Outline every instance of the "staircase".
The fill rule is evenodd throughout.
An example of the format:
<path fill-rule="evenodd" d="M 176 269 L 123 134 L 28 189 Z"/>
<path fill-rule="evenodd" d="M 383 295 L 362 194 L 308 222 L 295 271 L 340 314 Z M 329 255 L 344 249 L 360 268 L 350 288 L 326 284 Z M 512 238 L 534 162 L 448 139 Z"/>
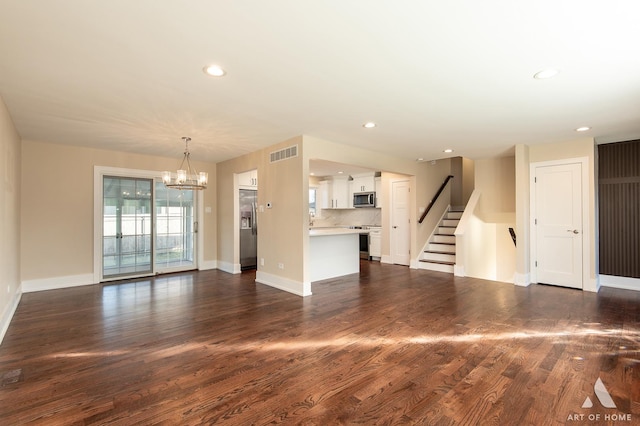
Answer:
<path fill-rule="evenodd" d="M 456 260 L 455 232 L 463 212 L 458 210 L 450 210 L 444 216 L 437 228 L 435 233 L 433 234 L 419 260 L 419 268 L 443 272 L 453 273 Z"/>

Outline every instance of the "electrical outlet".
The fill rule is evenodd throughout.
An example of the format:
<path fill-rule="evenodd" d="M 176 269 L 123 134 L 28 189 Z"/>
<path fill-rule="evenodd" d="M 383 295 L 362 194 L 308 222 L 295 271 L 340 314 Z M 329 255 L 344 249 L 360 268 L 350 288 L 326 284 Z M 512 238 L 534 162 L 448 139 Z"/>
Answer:
<path fill-rule="evenodd" d="M 280 269 L 284 269 L 284 264 L 282 263 L 278 263 L 278 268 Z"/>
<path fill-rule="evenodd" d="M 263 266 L 265 265 L 265 261 L 264 258 L 261 258 L 260 261 L 260 265 Z"/>

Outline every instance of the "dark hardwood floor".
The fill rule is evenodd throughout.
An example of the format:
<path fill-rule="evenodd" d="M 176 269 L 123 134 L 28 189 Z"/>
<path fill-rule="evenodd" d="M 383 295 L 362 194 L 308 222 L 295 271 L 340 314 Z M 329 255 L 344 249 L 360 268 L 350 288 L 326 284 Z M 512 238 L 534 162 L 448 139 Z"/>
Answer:
<path fill-rule="evenodd" d="M 391 265 L 363 262 L 361 274 L 314 284 L 312 297 L 302 298 L 254 282 L 254 272 L 232 275 L 217 271 L 194 272 L 117 283 L 24 294 L 0 349 L 0 425 L 40 424 L 158 424 L 181 425 L 203 424 L 258 425 L 275 423 L 314 425 L 355 424 L 497 424 L 506 425 L 615 424 L 640 424 L 640 293 L 604 288 L 597 294 L 536 284 L 526 288 Z M 605 408 L 593 389 L 599 377 L 617 408 Z M 581 408 L 587 397 L 594 407 Z"/>

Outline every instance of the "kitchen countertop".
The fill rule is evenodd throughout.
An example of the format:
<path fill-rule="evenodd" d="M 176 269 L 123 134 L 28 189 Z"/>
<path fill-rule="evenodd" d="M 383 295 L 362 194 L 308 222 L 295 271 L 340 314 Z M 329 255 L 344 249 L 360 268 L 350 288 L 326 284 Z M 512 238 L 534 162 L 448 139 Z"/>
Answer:
<path fill-rule="evenodd" d="M 355 234 L 359 234 L 368 233 L 368 229 L 354 229 L 346 227 L 324 227 L 320 228 L 309 228 L 309 236 L 319 236 L 338 235 Z"/>

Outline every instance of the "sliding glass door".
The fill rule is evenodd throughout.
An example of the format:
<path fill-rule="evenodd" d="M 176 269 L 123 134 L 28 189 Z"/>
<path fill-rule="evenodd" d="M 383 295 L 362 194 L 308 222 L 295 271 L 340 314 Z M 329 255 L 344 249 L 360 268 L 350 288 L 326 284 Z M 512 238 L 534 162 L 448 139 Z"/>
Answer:
<path fill-rule="evenodd" d="M 155 239 L 155 263 L 157 272 L 169 272 L 196 268 L 195 246 L 197 227 L 195 219 L 195 191 L 183 191 L 166 188 L 162 182 L 156 182 L 155 187 L 156 192 L 155 203 L 156 232 Z"/>
<path fill-rule="evenodd" d="M 102 217 L 100 218 L 102 231 L 100 237 L 102 245 L 100 254 L 102 274 L 99 280 L 108 280 L 159 273 L 183 271 L 197 268 L 196 243 L 197 230 L 196 211 L 196 191 L 169 189 L 160 181 L 154 178 L 105 175 L 100 176 L 102 188 Z"/>
<path fill-rule="evenodd" d="M 152 272 L 152 258 L 153 248 L 152 231 L 153 227 L 152 202 L 152 191 L 153 179 L 103 176 L 103 227 L 102 238 L 103 278 L 111 278 L 132 275 L 142 275 Z"/>

